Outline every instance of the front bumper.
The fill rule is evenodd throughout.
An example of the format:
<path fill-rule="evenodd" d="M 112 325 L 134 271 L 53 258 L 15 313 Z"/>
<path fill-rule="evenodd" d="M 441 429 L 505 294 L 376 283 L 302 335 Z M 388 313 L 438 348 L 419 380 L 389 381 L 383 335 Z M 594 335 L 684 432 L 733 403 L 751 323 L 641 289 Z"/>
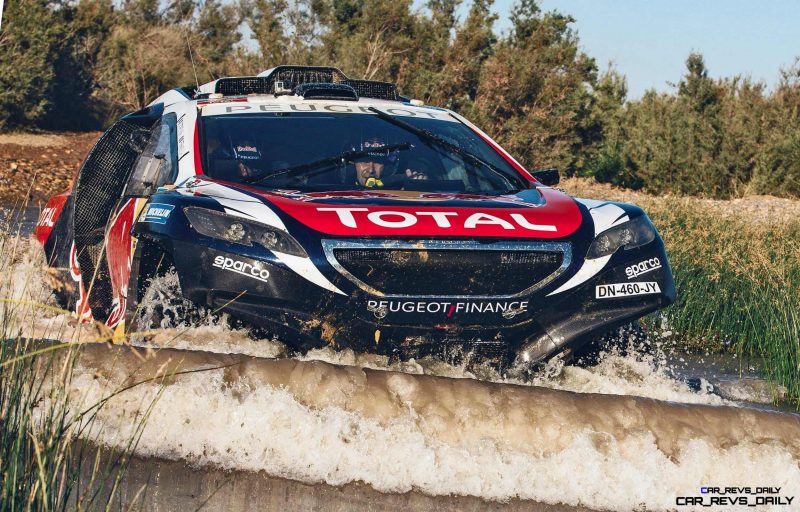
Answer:
<path fill-rule="evenodd" d="M 233 253 L 228 250 L 172 240 L 174 258 L 184 295 L 193 301 L 227 313 L 246 322 L 272 331 L 285 342 L 300 350 L 327 345 L 399 357 L 403 359 L 461 352 L 503 364 L 519 361 L 535 364 L 569 348 L 576 348 L 594 335 L 630 322 L 672 303 L 675 298 L 675 288 L 662 241 L 657 239 L 645 246 L 615 254 L 601 272 L 576 287 L 560 293 L 550 294 L 571 275 L 578 262 L 556 279 L 521 296 L 500 298 L 376 296 L 354 286 L 346 287 L 348 280 L 336 269 L 317 259 L 317 266 L 348 294 L 342 295 L 320 288 L 273 259 Z M 623 283 L 657 283 L 658 293 L 599 297 L 598 285 Z M 656 258 L 661 265 L 635 277 L 630 276 L 630 267 Z"/>

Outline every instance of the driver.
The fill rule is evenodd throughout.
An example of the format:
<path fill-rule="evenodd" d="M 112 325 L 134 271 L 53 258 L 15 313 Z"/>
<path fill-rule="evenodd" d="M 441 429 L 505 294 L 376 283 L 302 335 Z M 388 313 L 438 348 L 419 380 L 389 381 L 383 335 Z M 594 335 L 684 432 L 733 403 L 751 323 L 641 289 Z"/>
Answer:
<path fill-rule="evenodd" d="M 406 169 L 404 175 L 384 176 L 384 171 L 388 163 L 396 161 L 397 157 L 396 151 L 393 154 L 381 149 L 387 145 L 376 136 L 361 143 L 361 151 L 367 151 L 366 155 L 357 159 L 354 163 L 357 184 L 366 188 L 382 188 L 385 186 L 384 179 L 392 186 L 406 179 L 423 180 L 429 179 L 424 173 L 414 171 L 411 169 Z"/>

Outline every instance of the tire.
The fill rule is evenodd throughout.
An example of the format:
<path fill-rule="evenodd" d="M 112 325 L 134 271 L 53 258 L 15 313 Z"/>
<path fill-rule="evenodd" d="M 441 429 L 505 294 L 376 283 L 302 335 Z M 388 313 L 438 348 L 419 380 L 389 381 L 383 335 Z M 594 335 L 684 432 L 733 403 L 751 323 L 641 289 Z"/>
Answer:
<path fill-rule="evenodd" d="M 180 283 L 176 269 L 169 255 L 155 248 L 151 247 L 143 250 L 142 257 L 142 265 L 137 293 L 137 305 L 133 320 L 134 331 L 145 331 L 153 329 L 165 329 L 181 327 L 186 327 L 213 320 L 207 313 L 206 309 L 185 298 L 181 290 Z"/>

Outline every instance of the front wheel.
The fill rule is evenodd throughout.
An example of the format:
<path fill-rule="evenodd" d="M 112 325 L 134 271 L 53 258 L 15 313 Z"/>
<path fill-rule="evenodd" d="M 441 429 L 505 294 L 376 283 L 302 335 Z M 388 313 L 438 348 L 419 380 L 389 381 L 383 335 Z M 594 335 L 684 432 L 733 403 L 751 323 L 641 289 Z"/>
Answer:
<path fill-rule="evenodd" d="M 137 290 L 137 301 L 136 308 L 133 314 L 133 327 L 135 331 L 147 331 L 153 329 L 164 329 L 190 326 L 199 324 L 208 318 L 208 313 L 205 308 L 194 303 L 183 296 L 177 272 L 170 256 L 157 248 L 152 246 L 144 247 L 140 256 L 141 260 Z"/>

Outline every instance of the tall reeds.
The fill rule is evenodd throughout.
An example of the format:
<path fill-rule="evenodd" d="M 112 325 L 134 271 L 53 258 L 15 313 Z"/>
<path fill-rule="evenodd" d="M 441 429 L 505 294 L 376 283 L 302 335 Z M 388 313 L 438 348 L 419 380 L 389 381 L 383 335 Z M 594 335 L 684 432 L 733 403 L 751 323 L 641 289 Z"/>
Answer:
<path fill-rule="evenodd" d="M 671 330 L 677 334 L 679 342 L 689 348 L 717 351 L 725 351 L 763 360 L 762 371 L 776 382 L 786 387 L 790 399 L 796 403 L 800 397 L 800 220 L 749 217 L 745 215 L 733 215 L 718 208 L 710 208 L 692 199 L 661 201 L 650 199 L 644 205 L 664 238 L 675 277 L 678 296 L 676 304 L 666 310 Z"/>
<path fill-rule="evenodd" d="M 11 231 L 0 226 L 0 512 L 27 510 L 89 510 L 106 509 L 115 498 L 117 486 L 138 437 L 131 439 L 126 449 L 101 452 L 93 441 L 99 433 L 93 427 L 93 418 L 101 404 L 85 404 L 72 385 L 76 359 L 80 350 L 80 335 L 90 337 L 93 333 L 78 326 L 68 312 L 60 311 L 50 299 L 52 288 L 44 271 L 41 249 L 31 245 L 36 243 Z"/>

